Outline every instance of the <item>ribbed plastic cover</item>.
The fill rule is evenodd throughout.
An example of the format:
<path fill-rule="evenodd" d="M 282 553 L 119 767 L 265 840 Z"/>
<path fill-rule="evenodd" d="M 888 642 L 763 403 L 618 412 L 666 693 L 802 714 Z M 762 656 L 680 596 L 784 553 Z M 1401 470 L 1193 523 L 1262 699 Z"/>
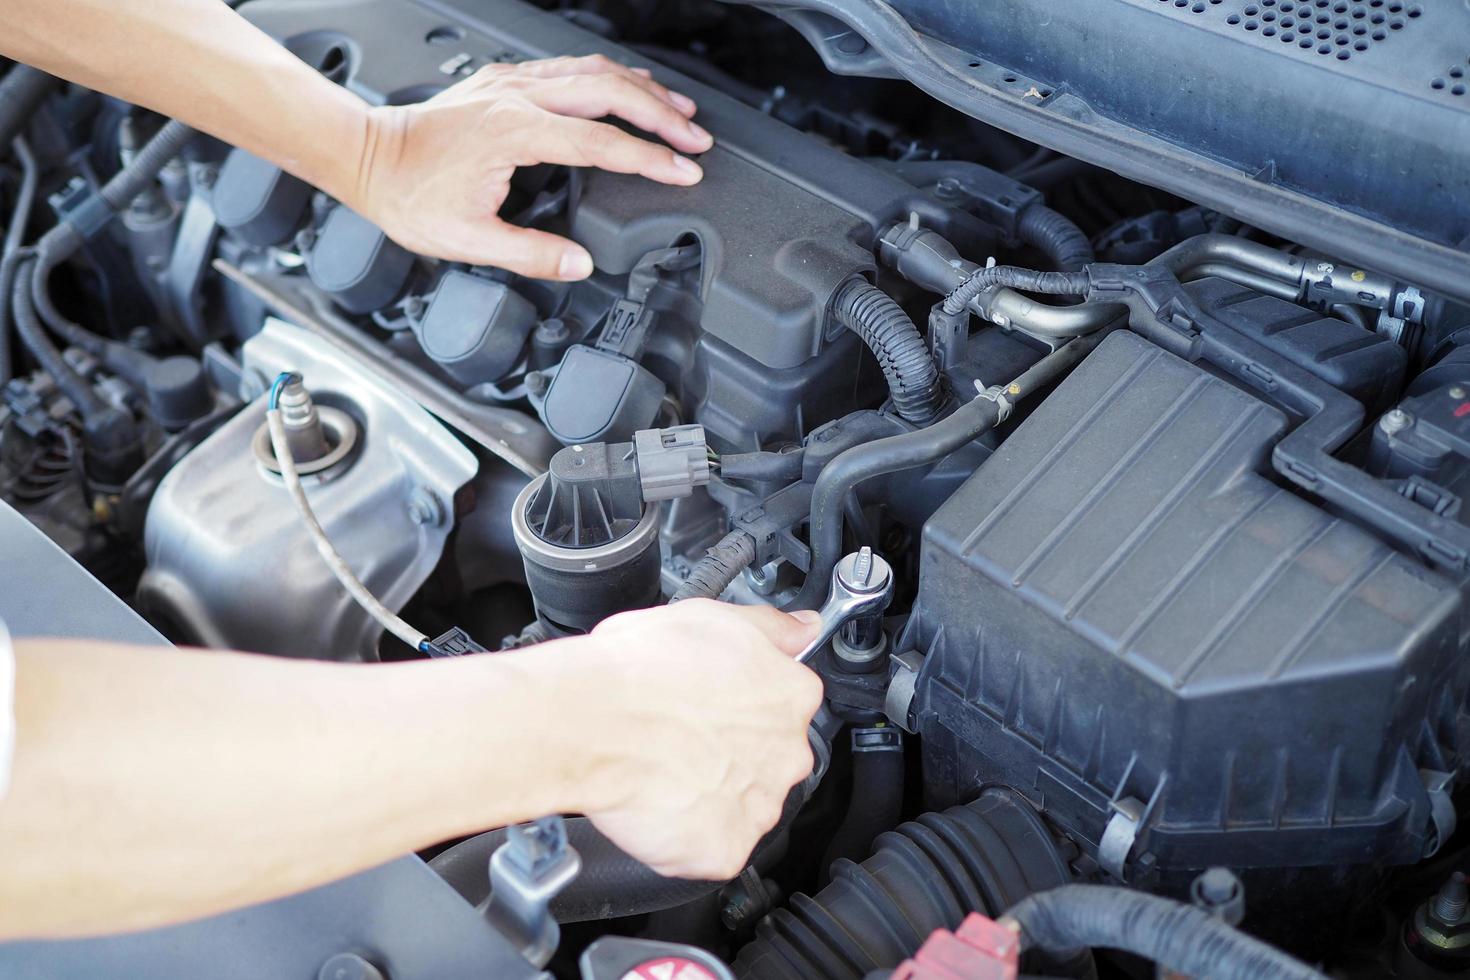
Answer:
<path fill-rule="evenodd" d="M 937 771 L 950 773 L 955 799 L 992 780 L 1047 793 L 1048 811 L 1094 844 L 1111 814 L 1108 802 L 1133 797 L 1147 809 L 1133 855 L 1164 866 L 1198 867 L 1223 858 L 1224 835 L 1231 834 L 1229 864 L 1294 865 L 1416 857 L 1425 838 L 1429 807 L 1416 769 L 1441 767 L 1462 679 L 1451 680 L 1460 599 L 1453 585 L 1266 477 L 1268 453 L 1288 424 L 1279 411 L 1131 333 L 1110 337 L 953 496 L 926 527 L 915 645 L 929 654 L 919 692 L 920 728 L 944 736 L 931 740 Z"/>

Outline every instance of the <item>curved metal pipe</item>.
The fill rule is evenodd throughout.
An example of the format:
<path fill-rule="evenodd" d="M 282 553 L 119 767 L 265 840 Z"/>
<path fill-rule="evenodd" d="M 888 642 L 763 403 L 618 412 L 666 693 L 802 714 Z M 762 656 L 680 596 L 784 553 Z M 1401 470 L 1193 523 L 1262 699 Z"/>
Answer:
<path fill-rule="evenodd" d="M 1337 278 L 1351 284 L 1348 288 L 1332 278 L 1338 269 L 1326 259 L 1295 256 L 1236 236 L 1204 233 L 1179 243 L 1148 264 L 1166 266 L 1182 283 L 1212 275 L 1296 303 L 1311 292 L 1332 300 L 1334 314 L 1367 329 L 1362 317 L 1342 312 L 1342 307 L 1390 308 L 1399 286 L 1382 276 L 1357 269 Z M 1086 303 L 1074 306 L 1055 306 L 1003 287 L 982 293 L 969 303 L 970 310 L 990 322 L 1051 340 L 1064 340 L 1094 332 L 1126 313 L 1126 308 L 1116 304 Z M 902 222 L 881 236 L 879 251 L 882 259 L 919 286 L 946 296 L 978 269 L 978 264 L 959 256 L 953 246 L 935 232 Z"/>

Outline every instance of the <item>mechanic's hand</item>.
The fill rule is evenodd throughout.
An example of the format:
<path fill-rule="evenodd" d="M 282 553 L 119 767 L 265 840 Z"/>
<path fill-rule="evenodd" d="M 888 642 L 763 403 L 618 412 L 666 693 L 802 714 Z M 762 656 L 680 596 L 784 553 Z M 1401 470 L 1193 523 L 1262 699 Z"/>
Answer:
<path fill-rule="evenodd" d="M 346 202 L 403 246 L 417 253 L 479 265 L 493 265 L 540 279 L 579 280 L 592 273 L 592 261 L 586 250 L 562 237 L 510 225 L 498 217 L 515 168 L 543 163 L 596 167 L 678 185 L 692 185 L 703 177 L 699 165 L 666 146 L 635 137 L 598 119 L 612 115 L 656 135 L 682 153 L 700 153 L 713 145 L 711 135 L 690 120 L 697 108 L 691 100 L 654 82 L 645 70 L 628 68 L 599 55 L 487 66 L 423 104 L 370 109 L 366 145 Z"/>
<path fill-rule="evenodd" d="M 722 881 L 739 874 L 758 839 L 776 824 L 790 787 L 810 775 L 814 764 L 806 730 L 822 699 L 822 683 L 815 673 L 791 660 L 819 630 L 814 612 L 799 619 L 767 607 L 739 607 L 709 600 L 691 600 L 668 606 L 620 615 L 606 620 L 591 633 L 592 649 L 606 664 L 596 677 L 597 694 L 612 712 L 613 724 L 601 728 L 591 749 L 599 755 L 592 803 L 584 808 L 594 824 L 618 846 L 665 875 Z"/>

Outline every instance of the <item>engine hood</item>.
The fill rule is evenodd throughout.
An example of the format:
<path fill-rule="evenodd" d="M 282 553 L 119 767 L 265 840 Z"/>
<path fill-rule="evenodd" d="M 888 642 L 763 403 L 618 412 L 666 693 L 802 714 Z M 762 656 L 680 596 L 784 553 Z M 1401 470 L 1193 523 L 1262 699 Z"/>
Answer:
<path fill-rule="evenodd" d="M 836 73 L 902 77 L 966 114 L 1030 140 L 1209 206 L 1275 234 L 1470 301 L 1470 6 L 1462 0 L 988 0 L 784 0 L 760 5 L 796 25 Z"/>

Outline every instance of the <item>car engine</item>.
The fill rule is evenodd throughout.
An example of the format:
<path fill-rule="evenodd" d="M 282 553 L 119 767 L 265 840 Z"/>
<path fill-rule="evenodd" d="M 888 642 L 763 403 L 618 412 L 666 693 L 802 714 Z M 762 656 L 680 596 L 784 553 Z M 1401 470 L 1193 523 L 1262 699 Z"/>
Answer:
<path fill-rule="evenodd" d="M 607 855 L 584 820 L 564 825 L 584 872 L 549 905 L 562 934 L 552 972 L 622 977 L 621 942 L 689 950 L 711 978 L 987 976 L 968 914 L 995 917 L 1076 882 L 1112 885 L 1116 909 L 1163 898 L 1196 916 L 1174 942 L 1233 927 L 1341 978 L 1470 974 L 1467 842 L 1456 819 L 1465 786 L 1470 576 L 1470 114 L 1470 10 L 1461 4 L 1265 0 L 931 3 L 509 0 L 251 0 L 240 12 L 330 78 L 378 105 L 421 101 L 489 63 L 594 52 L 641 67 L 694 98 L 715 141 L 696 187 L 552 166 L 519 171 L 506 219 L 568 236 L 590 250 L 597 272 L 583 283 L 553 284 L 415 256 L 353 212 L 264 160 L 95 93 L 56 85 L 3 133 L 18 138 L 0 189 L 11 216 L 1 288 L 0 495 L 175 643 L 354 661 L 484 655 L 584 632 L 617 612 L 696 597 L 807 610 L 864 597 L 809 661 L 827 688 L 811 737 L 819 765 L 737 880 L 669 883 Z M 1024 973 L 1076 977 L 1154 976 L 1104 937 L 1047 945 L 1026 919 Z M 342 585 L 284 492 L 281 438 L 322 535 L 373 597 L 434 639 L 405 643 Z M 491 909 L 496 831 L 421 856 L 465 899 Z M 1219 977 L 1319 975 L 1234 969 L 1221 952 Z"/>

